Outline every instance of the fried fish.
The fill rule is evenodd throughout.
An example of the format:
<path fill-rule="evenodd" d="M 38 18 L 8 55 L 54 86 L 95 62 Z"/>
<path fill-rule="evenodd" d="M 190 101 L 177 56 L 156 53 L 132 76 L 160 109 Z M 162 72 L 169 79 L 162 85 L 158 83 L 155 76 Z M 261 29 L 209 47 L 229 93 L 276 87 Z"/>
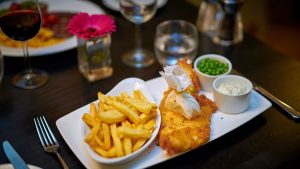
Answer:
<path fill-rule="evenodd" d="M 184 69 L 187 73 L 192 81 L 195 90 L 191 93 L 197 101 L 201 107 L 201 111 L 199 116 L 191 119 L 188 119 L 181 115 L 177 112 L 174 112 L 179 110 L 176 107 L 172 110 L 166 108 L 166 99 L 168 95 L 174 89 L 170 89 L 164 92 L 164 97 L 160 104 L 160 110 L 162 118 L 162 123 L 161 128 L 159 134 L 159 143 L 162 149 L 165 149 L 169 155 L 171 155 L 182 152 L 194 149 L 204 144 L 209 141 L 210 133 L 210 125 L 212 113 L 217 110 L 215 103 L 209 99 L 204 95 L 198 96 L 200 86 L 192 69 L 190 65 L 186 63 L 186 59 L 182 61 L 180 61 L 178 65 Z"/>

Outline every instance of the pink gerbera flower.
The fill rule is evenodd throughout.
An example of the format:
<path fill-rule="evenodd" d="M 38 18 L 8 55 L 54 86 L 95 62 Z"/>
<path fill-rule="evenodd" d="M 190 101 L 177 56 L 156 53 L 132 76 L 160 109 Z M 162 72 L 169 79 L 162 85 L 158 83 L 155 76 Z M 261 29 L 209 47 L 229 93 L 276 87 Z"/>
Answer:
<path fill-rule="evenodd" d="M 112 17 L 107 15 L 101 14 L 94 15 L 90 15 L 86 13 L 78 13 L 72 18 L 67 26 L 67 30 L 72 34 L 75 35 L 80 38 L 87 40 L 91 38 L 101 37 L 116 31 L 116 26 L 114 21 Z"/>

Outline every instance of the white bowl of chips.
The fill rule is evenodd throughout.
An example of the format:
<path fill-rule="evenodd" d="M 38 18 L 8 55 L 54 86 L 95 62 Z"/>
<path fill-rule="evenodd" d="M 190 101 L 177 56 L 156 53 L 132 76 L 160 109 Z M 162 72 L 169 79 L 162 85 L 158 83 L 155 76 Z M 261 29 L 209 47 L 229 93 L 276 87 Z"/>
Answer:
<path fill-rule="evenodd" d="M 85 113 L 82 123 L 82 139 L 89 154 L 94 160 L 103 164 L 112 165 L 121 164 L 129 161 L 137 157 L 151 145 L 158 134 L 161 123 L 161 116 L 158 107 L 153 103 L 155 103 L 146 84 L 143 80 L 136 78 L 127 78 L 118 83 L 112 90 L 105 95 L 99 94 L 100 99 L 94 102 L 92 106 L 87 105 Z M 130 105 L 132 111 L 137 113 L 138 117 L 121 111 L 119 102 L 122 104 L 121 108 L 125 105 Z M 138 101 L 138 107 L 131 106 Z M 140 103 L 145 103 L 143 108 Z M 101 113 L 97 114 L 99 109 Z M 123 113 L 125 117 L 121 118 Z M 108 146 L 108 142 L 110 142 L 110 146 Z M 151 104 L 151 111 L 149 108 Z"/>

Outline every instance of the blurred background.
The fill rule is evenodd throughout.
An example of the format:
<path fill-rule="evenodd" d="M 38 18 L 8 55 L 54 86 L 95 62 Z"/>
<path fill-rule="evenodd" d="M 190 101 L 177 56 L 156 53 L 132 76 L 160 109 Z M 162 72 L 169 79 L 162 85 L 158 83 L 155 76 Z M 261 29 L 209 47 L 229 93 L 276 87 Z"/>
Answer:
<path fill-rule="evenodd" d="M 241 9 L 242 17 L 245 31 L 253 35 L 273 48 L 286 55 L 294 58 L 300 61 L 300 56 L 299 52 L 300 48 L 300 43 L 298 42 L 300 39 L 300 0 L 245 0 L 244 4 Z M 198 7 L 199 7 L 202 0 L 185 0 Z"/>

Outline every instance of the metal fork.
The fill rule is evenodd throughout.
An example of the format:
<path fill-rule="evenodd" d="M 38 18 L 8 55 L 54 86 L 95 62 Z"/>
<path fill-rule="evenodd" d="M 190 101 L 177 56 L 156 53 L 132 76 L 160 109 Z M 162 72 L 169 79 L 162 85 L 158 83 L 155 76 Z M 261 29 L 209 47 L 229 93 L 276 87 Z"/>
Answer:
<path fill-rule="evenodd" d="M 33 119 L 39 138 L 45 152 L 52 153 L 56 154 L 61 164 L 64 169 L 69 169 L 67 165 L 59 153 L 58 154 L 59 145 L 57 141 L 44 116 L 40 117 L 38 117 Z"/>

